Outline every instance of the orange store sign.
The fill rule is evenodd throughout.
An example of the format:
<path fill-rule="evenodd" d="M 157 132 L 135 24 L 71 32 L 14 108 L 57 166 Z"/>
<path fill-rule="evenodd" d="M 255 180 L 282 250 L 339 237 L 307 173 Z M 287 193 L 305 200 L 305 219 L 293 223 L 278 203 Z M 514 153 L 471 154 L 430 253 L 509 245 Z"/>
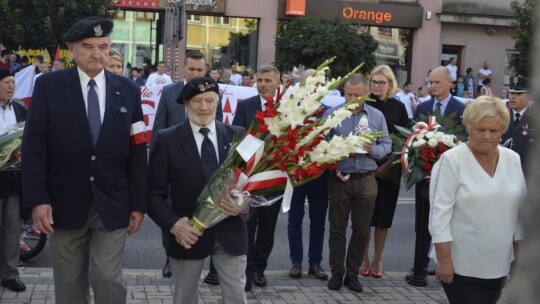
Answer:
<path fill-rule="evenodd" d="M 392 13 L 388 12 L 372 11 L 369 10 L 355 9 L 349 6 L 345 6 L 342 11 L 342 16 L 346 19 L 352 19 L 375 22 L 377 24 L 386 23 L 392 21 Z"/>
<path fill-rule="evenodd" d="M 344 0 L 276 0 L 278 3 L 278 18 L 284 20 L 290 19 L 303 16 L 310 17 L 315 17 L 332 18 L 339 17 L 353 24 L 359 24 L 367 26 L 376 26 L 406 28 L 421 28 L 423 24 L 423 7 L 418 4 L 412 4 L 413 1 L 408 0 L 403 3 L 396 1 L 380 1 Z M 296 5 L 301 5 L 301 8 L 297 9 Z"/>
<path fill-rule="evenodd" d="M 286 15 L 289 16 L 305 16 L 306 12 L 306 0 L 287 0 L 286 7 Z"/>

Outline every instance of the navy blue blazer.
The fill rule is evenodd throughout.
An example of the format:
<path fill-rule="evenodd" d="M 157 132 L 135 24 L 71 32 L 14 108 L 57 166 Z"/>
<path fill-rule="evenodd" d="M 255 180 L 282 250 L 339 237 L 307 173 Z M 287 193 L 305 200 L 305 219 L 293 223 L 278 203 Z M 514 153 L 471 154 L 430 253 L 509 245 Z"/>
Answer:
<path fill-rule="evenodd" d="M 182 81 L 164 86 L 157 109 L 153 127 L 153 132 L 174 126 L 187 121 L 187 117 L 184 105 L 177 103 L 177 99 L 184 86 L 184 81 Z M 223 115 L 221 103 L 217 106 L 216 117 L 216 121 L 223 121 Z"/>
<path fill-rule="evenodd" d="M 520 155 L 521 163 L 524 173 L 527 171 L 526 162 L 528 152 L 533 145 L 534 141 L 534 130 L 531 124 L 532 119 L 531 114 L 532 109 L 528 108 L 518 122 L 516 126 L 515 122 L 515 118 L 512 112 L 512 109 L 509 109 L 510 119 L 510 123 L 508 128 L 502 137 L 501 143 L 507 147 L 511 149 Z"/>
<path fill-rule="evenodd" d="M 462 124 L 462 118 L 465 107 L 465 104 L 461 102 L 453 97 L 451 97 L 448 103 L 443 116 L 447 116 L 450 114 L 455 112 L 456 114 L 455 120 L 457 124 Z M 421 114 L 427 116 L 432 114 L 435 100 L 434 96 L 430 100 L 423 102 L 418 105 L 414 115 L 414 119 L 416 122 Z"/>
<path fill-rule="evenodd" d="M 7 198 L 16 193 L 20 196 L 21 192 L 20 172 L 18 171 L 0 171 L 0 198 Z M 17 122 L 25 121 L 27 116 L 27 110 L 24 105 L 23 102 L 17 99 L 13 99 L 11 102 L 16 119 Z"/>
<path fill-rule="evenodd" d="M 53 211 L 54 227 L 70 229 L 80 229 L 86 223 L 91 203 L 95 202 L 101 220 L 107 229 L 127 228 L 131 211 L 146 212 L 148 200 L 146 143 L 132 144 L 130 134 L 133 123 L 144 121 L 142 111 L 140 89 L 129 79 L 105 71 L 106 85 L 106 108 L 98 140 L 95 147 L 92 143 L 84 100 L 77 68 L 72 68 L 43 75 L 36 80 L 23 137 L 22 150 L 22 179 L 24 202 L 24 208 L 30 208 L 42 204 L 51 204 Z"/>
<path fill-rule="evenodd" d="M 257 95 L 246 99 L 238 103 L 235 115 L 232 124 L 237 126 L 241 126 L 247 130 L 251 125 L 255 116 L 256 111 L 262 111 L 261 99 L 259 95 Z"/>
<path fill-rule="evenodd" d="M 217 239 L 225 252 L 231 255 L 236 256 L 247 254 L 247 230 L 246 223 L 238 216 L 228 217 L 214 227 L 207 229 L 191 249 L 186 250 L 177 243 L 174 235 L 169 232 L 172 227 L 181 217 L 192 217 L 197 204 L 197 199 L 207 182 L 207 178 L 204 174 L 199 153 L 190 123 L 188 122 L 156 132 L 154 146 L 150 157 L 149 174 L 150 202 L 148 214 L 161 228 L 169 236 L 166 245 L 166 252 L 168 256 L 178 259 L 202 259 L 210 255 Z M 242 134 L 244 130 L 238 127 L 232 126 L 216 121 L 216 129 L 218 140 L 219 162 L 223 163 L 230 149 L 233 136 Z M 170 208 L 167 202 L 169 195 L 171 202 Z"/>

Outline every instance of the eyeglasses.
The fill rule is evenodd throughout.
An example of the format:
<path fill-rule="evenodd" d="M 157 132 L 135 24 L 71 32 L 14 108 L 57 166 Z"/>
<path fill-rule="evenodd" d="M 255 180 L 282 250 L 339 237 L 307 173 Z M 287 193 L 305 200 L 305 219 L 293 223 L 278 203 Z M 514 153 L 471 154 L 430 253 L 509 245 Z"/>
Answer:
<path fill-rule="evenodd" d="M 384 85 L 390 82 L 385 81 L 377 81 L 373 80 L 369 82 L 371 83 L 371 85 L 375 87 L 381 87 L 386 86 Z"/>

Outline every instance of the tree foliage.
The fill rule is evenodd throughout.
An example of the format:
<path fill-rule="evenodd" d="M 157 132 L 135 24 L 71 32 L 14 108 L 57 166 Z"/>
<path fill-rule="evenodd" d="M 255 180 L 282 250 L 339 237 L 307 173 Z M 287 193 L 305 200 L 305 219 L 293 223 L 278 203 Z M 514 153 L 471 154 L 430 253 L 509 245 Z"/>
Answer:
<path fill-rule="evenodd" d="M 0 42 L 5 46 L 11 49 L 17 49 L 20 45 L 22 48 L 37 49 L 47 48 L 52 54 L 57 44 L 63 42 L 63 36 L 73 23 L 82 18 L 92 16 L 98 16 L 109 19 L 113 18 L 115 12 L 114 8 L 110 5 L 109 0 L 51 0 L 47 1 L 37 0 L 0 0 Z"/>
<path fill-rule="evenodd" d="M 336 76 L 345 74 L 359 64 L 363 62 L 362 72 L 370 71 L 376 64 L 376 59 L 374 53 L 378 46 L 378 42 L 368 33 L 359 33 L 348 23 L 337 18 L 332 19 L 316 18 L 307 18 L 279 22 L 276 40 L 276 66 L 281 70 L 289 70 L 301 64 L 309 68 L 314 68 L 330 57 L 338 56 L 331 67 L 332 74 Z"/>
<path fill-rule="evenodd" d="M 530 77 L 532 71 L 530 70 L 532 62 L 532 51 L 534 44 L 534 32 L 536 25 L 536 15 L 535 10 L 536 4 L 536 0 L 529 0 L 521 1 L 513 0 L 510 5 L 513 12 L 514 21 L 513 26 L 513 37 L 515 40 L 515 49 L 520 53 L 516 57 L 513 63 L 514 67 L 519 74 L 525 77 Z"/>

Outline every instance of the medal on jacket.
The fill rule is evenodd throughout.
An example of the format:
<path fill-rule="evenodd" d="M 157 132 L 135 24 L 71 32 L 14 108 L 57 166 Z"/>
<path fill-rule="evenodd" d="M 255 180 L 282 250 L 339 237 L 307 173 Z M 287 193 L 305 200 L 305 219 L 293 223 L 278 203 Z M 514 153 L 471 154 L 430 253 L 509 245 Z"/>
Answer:
<path fill-rule="evenodd" d="M 530 144 L 533 144 L 534 142 L 533 138 L 530 138 L 529 141 Z"/>
<path fill-rule="evenodd" d="M 528 132 L 529 128 L 528 129 L 528 124 L 524 125 L 523 128 L 522 135 L 525 136 L 529 133 Z"/>

